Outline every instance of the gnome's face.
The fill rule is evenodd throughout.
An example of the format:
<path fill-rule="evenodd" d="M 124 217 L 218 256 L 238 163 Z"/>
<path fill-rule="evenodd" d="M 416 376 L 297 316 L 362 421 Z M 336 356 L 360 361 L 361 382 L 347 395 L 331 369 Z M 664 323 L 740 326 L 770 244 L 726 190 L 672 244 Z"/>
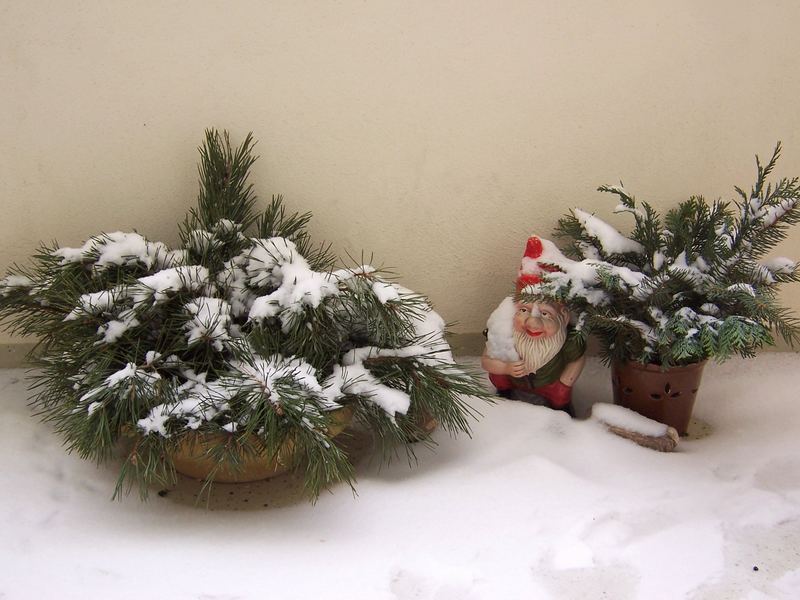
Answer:
<path fill-rule="evenodd" d="M 514 342 L 515 348 L 531 373 L 535 372 L 553 358 L 559 351 L 563 345 L 566 338 L 566 331 L 569 320 L 568 311 L 561 305 L 543 302 L 517 303 L 514 319 Z"/>

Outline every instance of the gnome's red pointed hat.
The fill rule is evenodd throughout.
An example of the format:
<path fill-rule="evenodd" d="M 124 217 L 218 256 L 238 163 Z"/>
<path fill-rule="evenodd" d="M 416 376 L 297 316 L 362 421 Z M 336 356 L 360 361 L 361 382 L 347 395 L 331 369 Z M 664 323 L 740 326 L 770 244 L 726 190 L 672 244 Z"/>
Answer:
<path fill-rule="evenodd" d="M 518 272 L 516 283 L 516 289 L 518 294 L 524 287 L 541 283 L 543 275 L 549 272 L 553 272 L 559 269 L 549 264 L 538 262 L 543 253 L 543 244 L 541 238 L 535 235 L 531 235 L 527 241 L 525 251 Z"/>

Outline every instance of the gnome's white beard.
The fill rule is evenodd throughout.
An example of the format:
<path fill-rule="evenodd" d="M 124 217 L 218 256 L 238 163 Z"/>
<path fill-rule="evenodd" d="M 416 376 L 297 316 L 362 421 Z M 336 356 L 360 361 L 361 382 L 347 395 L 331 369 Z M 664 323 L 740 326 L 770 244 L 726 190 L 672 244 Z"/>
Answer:
<path fill-rule="evenodd" d="M 533 337 L 524 332 L 514 331 L 513 335 L 515 348 L 524 362 L 529 373 L 535 373 L 540 368 L 549 362 L 562 348 L 566 339 L 566 329 L 560 326 L 557 333 L 548 337 Z"/>

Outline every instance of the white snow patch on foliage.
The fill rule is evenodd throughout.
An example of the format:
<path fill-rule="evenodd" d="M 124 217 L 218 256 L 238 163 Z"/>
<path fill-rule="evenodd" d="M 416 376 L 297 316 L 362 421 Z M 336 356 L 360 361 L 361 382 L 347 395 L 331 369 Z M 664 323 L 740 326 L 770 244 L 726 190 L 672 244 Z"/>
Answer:
<path fill-rule="evenodd" d="M 291 380 L 315 396 L 321 403 L 323 410 L 332 410 L 341 407 L 336 403 L 328 400 L 318 380 L 314 367 L 299 357 L 284 357 L 280 355 L 274 355 L 268 358 L 260 357 L 256 355 L 253 360 L 247 362 L 239 361 L 233 362 L 231 366 L 236 371 L 245 379 L 245 389 L 257 390 L 267 396 L 269 401 L 276 407 L 281 405 L 282 400 L 278 384 L 283 379 Z"/>
<path fill-rule="evenodd" d="M 572 211 L 575 217 L 581 224 L 588 235 L 596 239 L 600 245 L 604 253 L 608 254 L 641 253 L 645 250 L 638 242 L 626 237 L 609 224 L 597 217 L 578 208 L 574 208 Z"/>
<path fill-rule="evenodd" d="M 113 343 L 120 339 L 129 329 L 139 326 L 141 324 L 136 317 L 135 311 L 131 309 L 127 309 L 120 312 L 117 318 L 110 321 L 98 327 L 97 334 L 104 338 L 95 344 L 108 344 Z"/>
<path fill-rule="evenodd" d="M 119 231 L 92 237 L 79 248 L 63 247 L 55 250 L 53 254 L 61 259 L 61 265 L 72 263 L 93 261 L 95 270 L 104 270 L 111 266 L 122 266 L 141 263 L 148 269 L 152 268 L 159 260 L 159 256 L 166 256 L 169 252 L 167 246 L 160 242 L 150 242 L 138 233 L 127 233 Z"/>
<path fill-rule="evenodd" d="M 219 248 L 223 245 L 223 241 L 216 237 L 213 233 L 206 230 L 196 229 L 189 232 L 188 239 L 188 245 L 197 253 L 202 254 L 213 251 Z"/>
<path fill-rule="evenodd" d="M 376 271 L 375 267 L 368 265 L 360 265 L 360 266 L 353 268 L 340 269 L 332 272 L 332 279 L 336 281 L 344 281 L 359 275 L 370 275 Z M 398 289 L 403 290 L 398 285 Z"/>
<path fill-rule="evenodd" d="M 297 250 L 296 245 L 288 239 L 277 237 L 265 239 L 254 239 L 254 245 L 249 251 L 245 268 L 248 274 L 250 285 L 254 287 L 276 286 L 281 284 L 281 277 L 273 271 L 282 264 L 287 264 L 296 260 L 308 267 L 307 263 Z"/>
<path fill-rule="evenodd" d="M 653 306 L 648 307 L 648 313 L 649 315 L 657 325 L 662 331 L 667 325 L 669 319 L 668 318 L 661 309 Z"/>
<path fill-rule="evenodd" d="M 585 259 L 595 260 L 597 261 L 602 260 L 600 253 L 596 247 L 589 243 L 579 240 L 574 243 Z"/>
<path fill-rule="evenodd" d="M 162 270 L 152 275 L 144 277 L 138 279 L 138 284 L 130 288 L 130 294 L 136 305 L 152 300 L 155 304 L 169 299 L 169 294 L 181 291 L 194 291 L 203 290 L 209 286 L 209 270 L 201 265 L 175 267 Z"/>
<path fill-rule="evenodd" d="M 430 353 L 430 349 L 421 345 L 413 345 L 397 349 L 366 346 L 352 349 L 343 355 L 341 364 L 345 366 L 350 366 L 362 363 L 370 358 L 385 357 L 391 357 L 406 358 L 413 357 L 418 358 L 423 362 L 436 364 L 441 361 L 435 360 L 431 361 L 424 357 Z"/>
<path fill-rule="evenodd" d="M 410 408 L 411 399 L 409 395 L 403 391 L 387 386 L 374 377 L 366 367 L 361 362 L 356 362 L 348 366 L 336 365 L 333 370 L 333 374 L 326 381 L 325 395 L 330 399 L 346 394 L 363 395 L 386 412 L 392 419 L 397 413 L 406 414 Z"/>
<path fill-rule="evenodd" d="M 363 362 L 371 358 L 381 357 L 414 358 L 425 364 L 437 365 L 454 363 L 451 349 L 444 336 L 446 327 L 445 320 L 428 306 L 411 317 L 417 343 L 401 348 L 382 348 L 366 346 L 353 349 L 343 355 L 340 365 L 335 366 L 332 374 L 324 383 L 324 395 L 332 401 L 346 394 L 364 395 L 393 418 L 398 414 L 406 414 L 410 408 L 411 399 L 408 393 L 383 384 L 369 371 Z M 391 284 L 400 296 L 415 296 L 414 292 L 396 284 Z"/>
<path fill-rule="evenodd" d="M 613 320 L 618 322 L 627 324 L 638 330 L 641 336 L 648 344 L 652 344 L 656 342 L 658 338 L 655 330 L 649 325 L 641 321 L 623 316 L 616 316 Z"/>
<path fill-rule="evenodd" d="M 642 219 L 646 218 L 645 212 L 638 208 L 628 206 L 623 203 L 619 203 L 613 210 L 614 213 L 629 213 L 634 215 Z M 609 188 L 610 190 L 618 187 L 614 185 L 614 188 Z"/>
<path fill-rule="evenodd" d="M 756 293 L 752 285 L 744 283 L 738 283 L 727 287 L 726 289 L 729 291 L 738 292 L 742 292 L 755 297 Z"/>
<path fill-rule="evenodd" d="M 411 323 L 414 329 L 414 334 L 419 344 L 426 347 L 434 359 L 439 362 L 455 363 L 450 346 L 446 339 L 446 323 L 442 316 L 431 308 L 427 301 L 420 310 L 414 312 L 411 318 Z M 402 298 L 411 299 L 419 296 L 411 290 L 395 283 L 393 286 L 398 292 Z"/>
<path fill-rule="evenodd" d="M 15 291 L 23 290 L 32 288 L 36 283 L 28 277 L 23 275 L 10 275 L 0 280 L 0 296 L 6 296 Z"/>
<path fill-rule="evenodd" d="M 236 231 L 240 231 L 242 228 L 242 224 L 226 219 L 221 219 L 215 223 L 213 227 L 215 232 L 220 233 L 231 233 Z"/>
<path fill-rule="evenodd" d="M 687 260 L 685 250 L 677 256 L 668 267 L 668 271 L 686 276 L 690 279 L 693 286 L 696 290 L 702 290 L 705 285 L 713 280 L 713 277 L 707 274 L 708 266 L 704 259 L 698 256 L 695 260 L 690 263 Z"/>
<path fill-rule="evenodd" d="M 224 299 L 205 297 L 199 297 L 183 305 L 185 309 L 191 316 L 190 320 L 184 325 L 187 330 L 186 335 L 189 345 L 201 340 L 210 341 L 214 349 L 220 352 L 224 349 L 224 343 L 230 340 L 229 328 L 231 323 L 231 307 Z"/>
<path fill-rule="evenodd" d="M 272 293 L 256 298 L 252 303 L 249 313 L 250 319 L 257 320 L 280 316 L 284 331 L 288 331 L 292 324 L 295 316 L 303 311 L 304 307 L 317 308 L 324 298 L 339 293 L 337 282 L 330 273 L 313 272 L 305 259 L 298 252 L 294 243 L 283 238 L 256 239 L 256 246 L 249 252 L 246 268 L 250 285 L 254 287 L 277 287 Z"/>
<path fill-rule="evenodd" d="M 412 319 L 412 324 L 417 338 L 428 350 L 438 362 L 445 362 L 451 364 L 455 362 L 450 346 L 446 339 L 445 334 L 446 325 L 444 319 L 435 311 L 431 309 L 416 315 Z"/>
<path fill-rule="evenodd" d="M 629 269 L 631 268 L 620 266 L 614 266 L 611 272 L 617 276 L 631 289 L 639 291 L 642 282 L 646 277 L 643 273 Z"/>
<path fill-rule="evenodd" d="M 125 289 L 122 287 L 115 288 L 81 295 L 78 300 L 78 304 L 64 319 L 64 321 L 75 320 L 84 315 L 96 315 L 111 311 L 125 295 Z"/>
<path fill-rule="evenodd" d="M 105 403 L 101 401 L 96 401 L 88 405 L 87 410 L 88 415 L 91 416 L 99 409 L 104 406 Z"/>
<path fill-rule="evenodd" d="M 161 377 L 157 372 L 146 370 L 139 367 L 134 363 L 128 362 L 126 366 L 109 375 L 100 386 L 96 387 L 85 393 L 79 398 L 78 402 L 83 403 L 108 390 L 120 386 L 121 384 L 130 385 L 142 385 L 152 387 Z M 97 410 L 95 406 L 92 411 Z"/>
<path fill-rule="evenodd" d="M 524 257 L 521 261 L 520 274 L 537 274 L 546 278 L 546 283 L 529 286 L 525 291 L 533 294 L 540 293 L 543 285 L 556 290 L 568 290 L 567 294 L 568 298 L 582 297 L 592 305 L 603 305 L 609 302 L 608 296 L 603 290 L 595 288 L 599 282 L 599 273 L 600 269 L 617 274 L 621 279 L 630 278 L 630 270 L 612 265 L 608 263 L 585 259 L 581 261 L 575 261 L 565 256 L 551 240 L 541 239 L 543 248 L 541 257 L 536 260 Z M 559 271 L 549 273 L 542 270 L 539 263 L 557 266 Z"/>
<path fill-rule="evenodd" d="M 773 226 L 777 221 L 783 217 L 795 207 L 797 201 L 794 199 L 783 199 L 778 204 L 767 206 L 762 206 L 756 214 L 761 221 L 761 225 L 763 229 Z"/>
<path fill-rule="evenodd" d="M 177 249 L 169 251 L 163 255 L 159 255 L 159 268 L 170 268 L 180 266 L 187 264 L 189 256 L 188 255 L 188 251 L 184 249 Z"/>
<path fill-rule="evenodd" d="M 171 419 L 182 419 L 186 421 L 182 428 L 196 430 L 204 423 L 209 422 L 220 414 L 229 410 L 229 400 L 235 395 L 235 391 L 227 388 L 219 382 L 213 382 L 208 384 L 204 382 L 193 382 L 192 386 L 184 391 L 185 396 L 177 402 L 160 404 L 152 408 L 148 415 L 137 422 L 138 427 L 145 435 L 153 433 L 166 437 L 170 435 L 166 425 Z"/>
<path fill-rule="evenodd" d="M 243 268 L 248 259 L 246 254 L 242 254 L 225 263 L 222 270 L 217 275 L 217 282 L 220 288 L 224 290 L 227 296 L 227 299 L 231 306 L 231 312 L 234 317 L 247 316 L 253 303 L 257 295 L 249 289 L 247 284 L 248 278 L 248 272 Z"/>
<path fill-rule="evenodd" d="M 339 286 L 357 275 L 370 275 L 375 269 L 367 265 L 354 269 L 342 269 L 332 272 L 318 272 L 311 269 L 307 261 L 298 251 L 294 243 L 284 238 L 255 239 L 255 246 L 249 251 L 243 264 L 245 275 L 230 269 L 226 277 L 234 283 L 236 296 L 242 296 L 247 287 L 272 289 L 269 293 L 256 297 L 235 298 L 240 301 L 240 309 L 249 304 L 249 319 L 257 320 L 280 317 L 284 332 L 290 331 L 296 317 L 307 308 L 317 308 L 327 297 L 339 295 Z M 376 278 L 372 283 L 372 291 L 381 303 L 400 300 L 401 287 Z"/>
<path fill-rule="evenodd" d="M 128 362 L 125 367 L 108 376 L 105 381 L 105 385 L 110 388 L 118 385 L 122 382 L 129 380 L 137 380 L 151 385 L 162 377 L 156 372 L 150 371 L 139 368 L 135 363 Z"/>
<path fill-rule="evenodd" d="M 400 299 L 400 296 L 396 288 L 390 283 L 378 280 L 376 280 L 372 285 L 372 290 L 380 302 L 384 304 L 391 301 L 396 301 Z"/>
<path fill-rule="evenodd" d="M 774 274 L 785 275 L 791 274 L 797 267 L 797 262 L 787 257 L 776 257 L 768 259 L 762 261 L 762 265 Z"/>

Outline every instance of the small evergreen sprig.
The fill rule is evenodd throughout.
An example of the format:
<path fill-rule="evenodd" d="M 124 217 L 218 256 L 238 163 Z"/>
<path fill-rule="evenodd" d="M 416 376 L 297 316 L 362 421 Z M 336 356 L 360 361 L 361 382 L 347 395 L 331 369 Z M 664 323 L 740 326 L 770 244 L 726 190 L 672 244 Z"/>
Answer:
<path fill-rule="evenodd" d="M 544 295 L 571 305 L 578 314 L 583 336 L 593 333 L 599 338 L 604 358 L 609 361 L 634 361 L 671 366 L 698 362 L 712 358 L 720 361 L 736 354 L 750 358 L 761 346 L 774 344 L 773 331 L 791 345 L 798 341 L 800 322 L 793 313 L 778 303 L 777 291 L 780 284 L 800 280 L 798 262 L 785 258 L 763 259 L 766 254 L 787 236 L 789 228 L 800 220 L 800 181 L 797 177 L 780 179 L 776 184 L 767 181 L 781 154 L 780 142 L 765 166 L 756 156 L 757 178 L 749 193 L 736 186 L 739 200 L 707 202 L 702 196 L 692 196 L 662 216 L 648 202 L 638 202 L 622 186 L 601 186 L 598 190 L 616 195 L 620 201 L 614 212 L 631 214 L 635 225 L 627 237 L 597 217 L 576 208 L 559 220 L 555 236 L 567 241 L 563 253 L 550 243 L 541 261 L 552 264 L 558 270 L 545 276 L 543 283 L 524 290 L 526 296 Z"/>
<path fill-rule="evenodd" d="M 15 267 L 0 283 L 0 318 L 14 333 L 38 337 L 38 345 L 31 357 L 34 365 L 32 405 L 64 437 L 69 450 L 96 463 L 109 460 L 122 439 L 130 440 L 115 494 L 137 487 L 144 498 L 152 484 L 171 484 L 177 479 L 172 457 L 185 441 L 199 434 L 210 440 L 207 455 L 218 465 L 241 465 L 246 457 L 261 451 L 274 458 L 292 447 L 290 463 L 301 472 L 312 499 L 334 481 L 354 482 L 353 466 L 345 452 L 334 443 L 333 434 L 343 407 L 350 407 L 358 421 L 369 426 L 386 449 L 404 445 L 413 456 L 410 440 L 430 440 L 423 421 L 434 417 L 448 432 L 469 432 L 469 419 L 476 416 L 465 396 L 488 397 L 477 376 L 454 363 L 445 339 L 445 325 L 426 298 L 389 281 L 384 273 L 364 264 L 338 269 L 329 245 L 314 246 L 307 229 L 311 214 L 288 214 L 281 197 L 275 197 L 259 215 L 249 173 L 256 159 L 252 134 L 234 149 L 226 132 L 208 130 L 201 151 L 199 201 L 180 226 L 181 248 L 173 249 L 135 233 L 117 232 L 95 236 L 78 248 L 42 246 L 29 267 Z"/>

